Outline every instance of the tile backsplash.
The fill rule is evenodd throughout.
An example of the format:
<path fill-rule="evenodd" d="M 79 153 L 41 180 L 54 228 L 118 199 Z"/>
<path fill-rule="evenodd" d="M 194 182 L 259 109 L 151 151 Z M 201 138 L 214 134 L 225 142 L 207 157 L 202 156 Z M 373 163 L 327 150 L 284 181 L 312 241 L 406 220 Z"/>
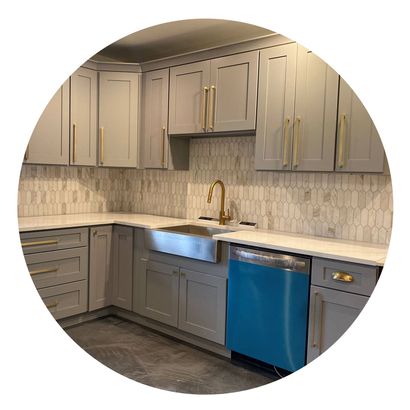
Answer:
<path fill-rule="evenodd" d="M 19 216 L 34 216 L 104 211 L 121 211 L 145 213 L 186 218 L 196 218 L 201 215 L 218 217 L 220 198 L 220 187 L 215 187 L 212 204 L 206 202 L 209 186 L 216 179 L 221 179 L 226 185 L 226 204 L 235 220 L 255 221 L 260 228 L 272 230 L 378 243 L 387 245 L 391 236 L 393 207 L 391 178 L 385 175 L 360 174 L 254 171 L 254 137 L 220 137 L 216 138 L 195 138 L 190 140 L 190 171 L 143 170 L 23 165 L 19 184 L 18 211 Z"/>

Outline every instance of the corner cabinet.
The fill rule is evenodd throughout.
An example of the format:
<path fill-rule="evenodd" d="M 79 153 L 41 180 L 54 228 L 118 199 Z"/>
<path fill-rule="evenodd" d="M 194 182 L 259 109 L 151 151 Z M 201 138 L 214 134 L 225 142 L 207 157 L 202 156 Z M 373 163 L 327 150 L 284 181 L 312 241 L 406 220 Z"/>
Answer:
<path fill-rule="evenodd" d="M 234 55 L 170 68 L 169 129 L 169 134 L 186 134 L 245 131 L 255 129 L 256 122 L 257 89 L 258 73 L 258 50 Z"/>
<path fill-rule="evenodd" d="M 353 91 L 341 77 L 340 81 L 339 100 L 339 114 L 337 136 L 336 171 L 343 172 L 383 172 L 384 166 L 384 149 L 378 133 L 367 111 L 359 99 Z"/>
<path fill-rule="evenodd" d="M 139 81 L 140 78 L 138 73 L 113 72 L 99 72 L 99 122 L 98 163 L 100 166 L 115 167 L 137 167 L 137 162 L 138 135 L 137 124 L 138 113 Z"/>
<path fill-rule="evenodd" d="M 338 89 L 339 77 L 329 66 L 311 52 L 296 44 L 290 44 L 261 50 L 260 58 L 258 121 L 256 133 L 255 168 L 261 170 L 327 171 L 332 171 L 334 167 L 334 158 Z"/>
<path fill-rule="evenodd" d="M 49 102 L 42 114 L 32 134 L 26 149 L 24 159 L 24 163 L 31 164 L 39 164 L 68 165 L 69 161 L 69 99 L 70 87 L 68 79 L 59 89 Z"/>
<path fill-rule="evenodd" d="M 70 165 L 96 166 L 97 162 L 96 152 L 97 148 L 97 72 L 93 70 L 81 67 L 70 77 L 71 92 L 70 95 Z"/>
<path fill-rule="evenodd" d="M 377 267 L 317 258 L 313 258 L 310 297 L 309 323 L 307 357 L 307 362 L 311 362 L 336 342 L 348 329 L 361 312 L 368 300 L 376 284 L 380 273 Z"/>

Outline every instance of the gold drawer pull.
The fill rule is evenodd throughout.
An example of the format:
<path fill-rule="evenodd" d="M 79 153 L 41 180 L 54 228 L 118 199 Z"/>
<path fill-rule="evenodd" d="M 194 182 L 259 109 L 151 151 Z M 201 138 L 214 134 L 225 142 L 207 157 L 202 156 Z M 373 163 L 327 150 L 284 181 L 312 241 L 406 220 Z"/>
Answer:
<path fill-rule="evenodd" d="M 338 281 L 345 282 L 349 282 L 347 283 L 353 282 L 354 279 L 353 276 L 347 273 L 343 272 L 333 272 L 332 275 L 333 280 Z"/>
<path fill-rule="evenodd" d="M 288 165 L 288 158 L 289 154 L 288 153 L 289 133 L 289 125 L 290 119 L 288 116 L 285 120 L 284 124 L 283 141 L 283 151 L 282 166 L 285 167 Z"/>
<path fill-rule="evenodd" d="M 26 242 L 21 244 L 22 246 L 23 247 L 34 246 L 49 245 L 58 244 L 58 240 L 42 240 L 44 241 L 40 241 Z"/>
<path fill-rule="evenodd" d="M 35 275 L 45 273 L 57 272 L 58 271 L 58 267 L 53 267 L 49 268 L 45 268 L 31 271 L 29 271 L 30 275 Z"/>
<path fill-rule="evenodd" d="M 73 127 L 73 136 L 72 140 L 73 146 L 73 154 L 72 152 L 73 159 L 72 159 L 74 164 L 76 161 L 76 157 L 77 157 L 76 153 L 77 147 L 77 138 L 76 125 L 74 122 Z"/>
<path fill-rule="evenodd" d="M 57 307 L 58 303 L 59 305 L 58 301 L 55 301 L 55 302 L 48 304 L 46 304 L 46 306 L 49 310 L 50 309 L 54 307 Z"/>
<path fill-rule="evenodd" d="M 344 156 L 345 144 L 346 124 L 346 114 L 342 113 L 340 118 L 339 139 L 338 161 L 338 167 L 343 169 L 344 165 Z"/>

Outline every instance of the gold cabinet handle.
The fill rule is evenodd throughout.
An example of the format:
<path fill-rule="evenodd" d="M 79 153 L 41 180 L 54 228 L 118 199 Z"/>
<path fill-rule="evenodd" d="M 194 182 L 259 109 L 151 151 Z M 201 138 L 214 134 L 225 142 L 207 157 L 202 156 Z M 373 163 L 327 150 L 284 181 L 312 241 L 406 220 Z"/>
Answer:
<path fill-rule="evenodd" d="M 213 84 L 210 88 L 210 93 L 209 100 L 210 98 L 209 109 L 208 120 L 209 120 L 208 124 L 208 128 L 211 130 L 215 129 L 214 128 L 215 116 L 215 110 L 216 92 L 216 88 Z"/>
<path fill-rule="evenodd" d="M 50 309 L 54 307 L 58 307 L 56 306 L 60 303 L 57 301 L 53 302 L 49 304 L 46 304 L 46 306 L 49 310 Z"/>
<path fill-rule="evenodd" d="M 314 304 L 313 309 L 312 326 L 311 341 L 311 345 L 312 347 L 316 347 L 315 337 L 316 329 L 316 312 L 317 298 L 318 292 L 315 291 L 314 294 Z"/>
<path fill-rule="evenodd" d="M 202 109 L 201 112 L 201 127 L 203 131 L 206 131 L 206 121 L 207 103 L 207 97 L 209 89 L 207 86 L 203 87 Z"/>
<path fill-rule="evenodd" d="M 313 317 L 312 322 L 313 320 L 312 329 L 311 346 L 318 349 L 320 353 L 321 348 L 322 330 L 322 313 L 323 305 L 321 301 L 320 302 L 320 315 L 316 316 L 317 308 L 317 301 L 320 296 L 319 292 L 315 291 L 314 294 L 314 298 Z M 318 338 L 316 342 L 316 339 L 316 331 L 318 334 Z M 318 323 L 317 327 L 316 323 Z"/>
<path fill-rule="evenodd" d="M 76 161 L 76 147 L 77 143 L 76 138 L 77 137 L 76 132 L 76 125 L 77 124 L 73 123 L 73 140 L 72 138 L 73 144 L 73 150 L 72 159 L 74 164 Z"/>
<path fill-rule="evenodd" d="M 104 127 L 100 127 L 100 133 L 99 135 L 100 139 L 99 144 L 100 152 L 100 164 L 103 164 L 104 162 Z"/>
<path fill-rule="evenodd" d="M 166 131 L 165 133 L 166 129 L 165 127 L 162 127 L 161 134 L 162 132 L 162 158 L 161 162 L 163 169 L 165 166 L 165 149 Z"/>
<path fill-rule="evenodd" d="M 284 126 L 283 139 L 283 167 L 286 167 L 288 164 L 288 157 L 289 129 L 290 118 L 288 116 L 285 120 Z"/>
<path fill-rule="evenodd" d="M 338 160 L 338 167 L 343 169 L 344 165 L 344 157 L 345 141 L 345 137 L 346 129 L 345 131 L 346 126 L 345 121 L 346 123 L 346 114 L 342 113 L 340 118 L 339 133 L 339 139 Z"/>
<path fill-rule="evenodd" d="M 31 276 L 39 274 L 46 273 L 56 272 L 58 271 L 58 267 L 54 267 L 50 268 L 46 268 L 30 271 L 29 272 Z"/>
<path fill-rule="evenodd" d="M 296 120 L 296 130 L 294 140 L 293 152 L 293 156 L 292 165 L 296 168 L 299 164 L 299 151 L 300 135 L 300 131 L 301 117 L 297 115 Z"/>
<path fill-rule="evenodd" d="M 26 150 L 24 154 L 24 161 L 27 161 L 29 157 L 29 145 L 28 143 Z"/>
<path fill-rule="evenodd" d="M 25 242 L 21 244 L 23 248 L 26 247 L 33 246 L 50 245 L 54 244 L 58 244 L 58 240 L 45 240 L 41 241 Z"/>
<path fill-rule="evenodd" d="M 347 273 L 338 271 L 339 272 L 333 272 L 332 275 L 332 279 L 336 281 L 346 282 L 350 283 L 354 280 L 353 276 Z"/>

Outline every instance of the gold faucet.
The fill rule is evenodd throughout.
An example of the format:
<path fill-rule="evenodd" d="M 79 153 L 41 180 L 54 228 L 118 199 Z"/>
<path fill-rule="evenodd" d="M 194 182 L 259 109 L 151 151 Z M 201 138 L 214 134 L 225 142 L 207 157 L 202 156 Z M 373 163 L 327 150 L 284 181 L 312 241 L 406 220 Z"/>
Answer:
<path fill-rule="evenodd" d="M 231 220 L 231 217 L 228 209 L 226 215 L 224 210 L 225 194 L 225 187 L 222 181 L 218 179 L 212 183 L 209 189 L 207 203 L 211 203 L 212 198 L 213 190 L 216 184 L 219 184 L 221 187 L 221 206 L 219 216 L 219 225 L 225 225 L 225 221 L 227 220 Z"/>

